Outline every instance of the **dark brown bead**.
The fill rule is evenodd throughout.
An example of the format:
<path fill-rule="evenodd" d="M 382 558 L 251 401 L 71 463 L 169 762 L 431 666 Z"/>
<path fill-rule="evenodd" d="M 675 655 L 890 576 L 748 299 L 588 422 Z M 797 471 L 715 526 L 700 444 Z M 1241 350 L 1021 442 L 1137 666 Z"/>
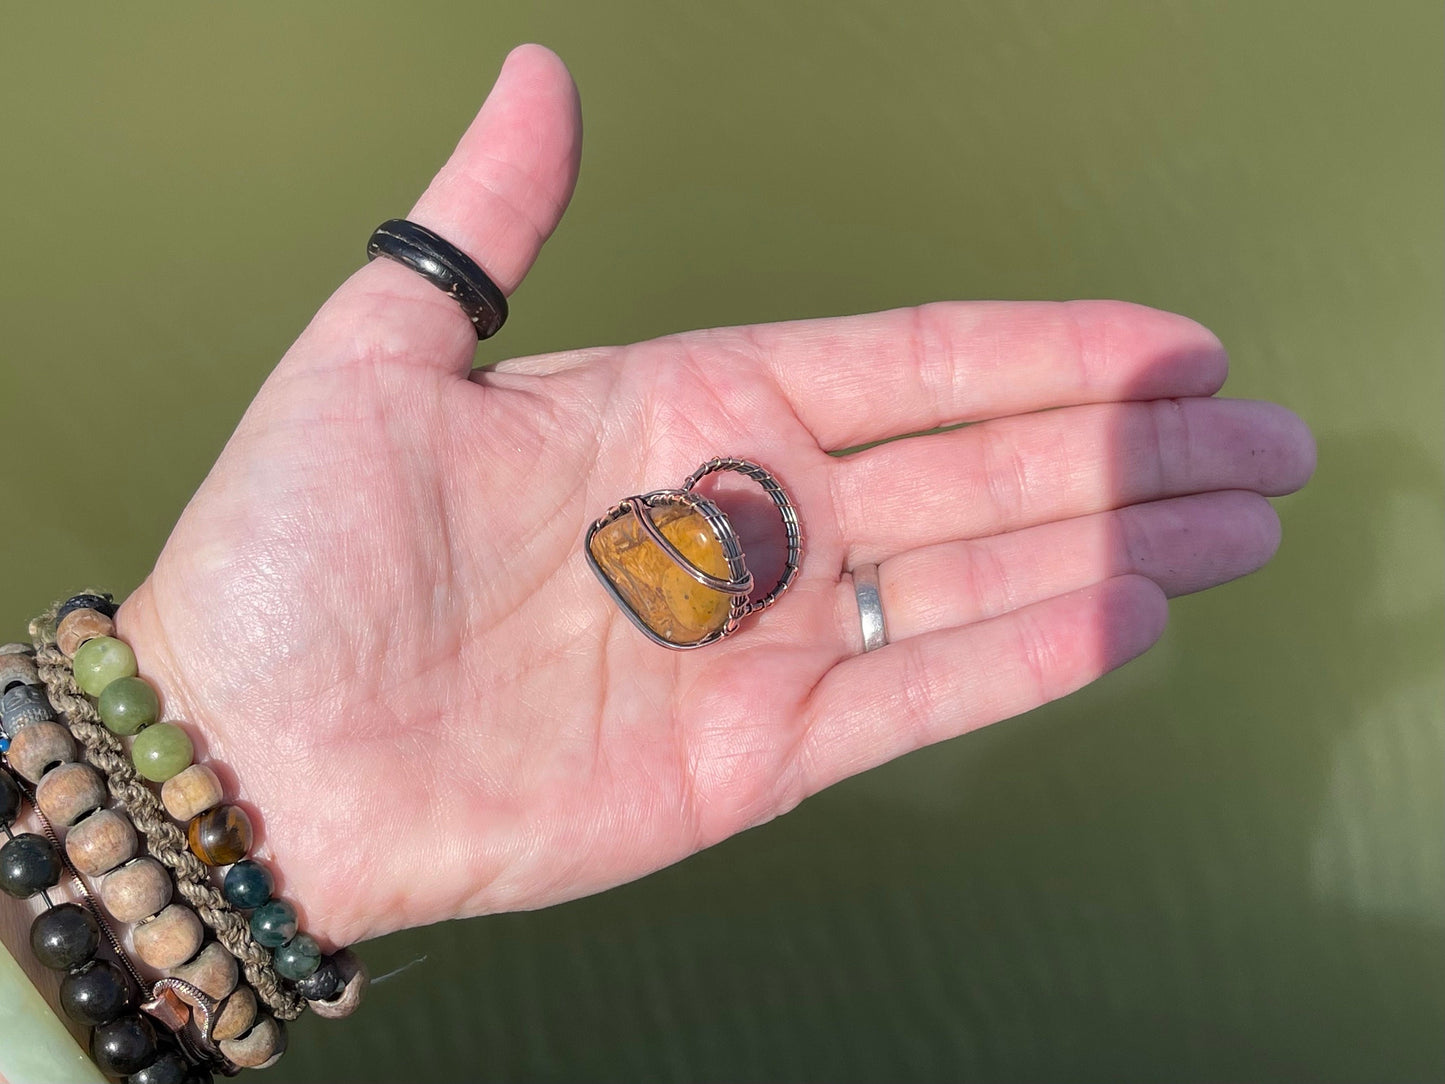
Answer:
<path fill-rule="evenodd" d="M 234 805 L 222 805 L 197 815 L 188 825 L 188 840 L 191 851 L 204 862 L 212 866 L 230 865 L 244 858 L 252 845 L 253 837 L 252 826 L 245 811 Z"/>

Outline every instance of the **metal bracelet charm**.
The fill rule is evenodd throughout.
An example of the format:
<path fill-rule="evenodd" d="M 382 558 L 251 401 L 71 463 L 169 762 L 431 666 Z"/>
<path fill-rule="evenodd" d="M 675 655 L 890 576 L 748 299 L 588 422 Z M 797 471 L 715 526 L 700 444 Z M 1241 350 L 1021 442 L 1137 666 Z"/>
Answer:
<path fill-rule="evenodd" d="M 777 480 L 756 463 L 734 458 L 715 458 L 696 469 L 679 489 L 655 491 L 625 498 L 593 523 L 586 534 L 585 551 L 590 566 L 629 619 L 653 642 L 674 649 L 700 648 L 731 635 L 744 617 L 771 606 L 795 579 L 801 562 L 801 533 L 795 508 Z M 713 501 L 695 492 L 696 485 L 707 475 L 725 471 L 741 473 L 757 482 L 778 507 L 786 534 L 787 558 L 780 580 L 763 596 L 750 602 L 755 584 L 732 523 Z"/>

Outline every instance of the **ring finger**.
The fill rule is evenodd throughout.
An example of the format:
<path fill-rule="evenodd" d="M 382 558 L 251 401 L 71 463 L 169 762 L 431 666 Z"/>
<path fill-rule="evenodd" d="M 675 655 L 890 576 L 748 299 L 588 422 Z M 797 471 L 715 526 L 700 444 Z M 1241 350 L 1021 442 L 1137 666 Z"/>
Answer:
<path fill-rule="evenodd" d="M 1269 501 L 1253 492 L 1223 491 L 1158 501 L 1051 523 L 979 539 L 956 541 L 918 548 L 888 559 L 878 566 L 879 590 L 888 637 L 892 641 L 981 621 L 1123 575 L 1138 574 L 1153 580 L 1169 597 L 1204 590 L 1255 571 L 1269 561 L 1279 542 L 1279 521 Z M 857 605 L 852 584 L 846 578 L 840 586 L 840 619 L 856 651 L 862 647 Z"/>

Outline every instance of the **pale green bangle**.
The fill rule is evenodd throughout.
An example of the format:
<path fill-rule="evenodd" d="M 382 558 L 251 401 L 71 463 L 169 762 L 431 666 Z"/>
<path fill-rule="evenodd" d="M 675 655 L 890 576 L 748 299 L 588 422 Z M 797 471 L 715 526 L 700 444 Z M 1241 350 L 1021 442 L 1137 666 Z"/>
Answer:
<path fill-rule="evenodd" d="M 62 1021 L 50 1008 L 4 944 L 0 942 L 0 1080 L 10 1084 L 107 1084 L 107 1079 L 81 1049 Z"/>

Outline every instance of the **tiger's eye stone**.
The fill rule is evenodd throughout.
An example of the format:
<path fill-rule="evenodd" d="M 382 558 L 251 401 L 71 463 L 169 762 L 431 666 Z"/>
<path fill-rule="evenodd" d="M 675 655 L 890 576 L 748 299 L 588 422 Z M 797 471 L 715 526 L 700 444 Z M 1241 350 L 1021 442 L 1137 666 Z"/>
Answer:
<path fill-rule="evenodd" d="M 188 840 L 191 851 L 209 866 L 220 866 L 232 864 L 245 857 L 253 841 L 252 825 L 246 812 L 235 805 L 221 805 L 198 815 L 191 820 L 188 827 Z"/>
<path fill-rule="evenodd" d="M 120 735 L 132 735 L 155 722 L 159 713 L 159 704 L 157 694 L 148 682 L 136 676 L 114 679 L 100 694 L 96 704 L 97 712 L 105 726 L 114 733 Z"/>
<path fill-rule="evenodd" d="M 591 556 L 616 591 L 651 630 L 669 643 L 681 645 L 694 644 L 724 627 L 730 612 L 731 596 L 698 583 L 654 543 L 637 519 L 637 511 L 631 510 L 595 532 L 589 545 Z M 653 508 L 650 515 L 664 537 L 698 569 L 722 580 L 731 576 L 722 544 L 701 513 L 687 506 L 667 504 Z"/>
<path fill-rule="evenodd" d="M 114 637 L 102 635 L 88 640 L 76 650 L 72 661 L 75 680 L 82 691 L 91 696 L 99 696 L 110 683 L 119 678 L 137 675 L 137 665 L 135 657 L 129 646 Z"/>
<path fill-rule="evenodd" d="M 134 738 L 131 749 L 131 757 L 136 770 L 144 777 L 153 782 L 165 782 L 182 771 L 191 764 L 193 748 L 190 738 L 182 728 L 172 723 L 162 722 L 145 728 Z"/>

